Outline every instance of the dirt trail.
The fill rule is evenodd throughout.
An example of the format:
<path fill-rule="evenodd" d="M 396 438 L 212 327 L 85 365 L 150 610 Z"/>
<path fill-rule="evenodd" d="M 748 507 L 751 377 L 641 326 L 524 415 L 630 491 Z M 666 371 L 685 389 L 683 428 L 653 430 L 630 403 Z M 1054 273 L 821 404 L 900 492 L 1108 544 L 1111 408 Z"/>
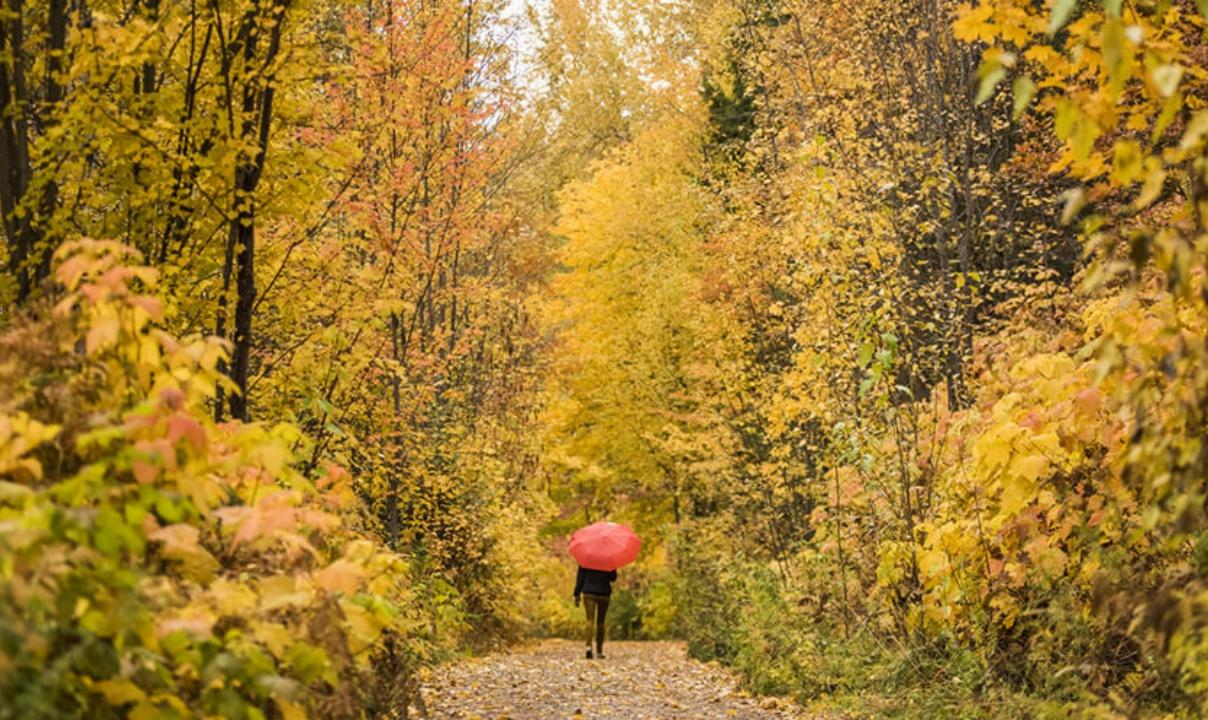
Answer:
<path fill-rule="evenodd" d="M 579 644 L 566 641 L 544 641 L 509 652 L 477 659 L 440 669 L 422 689 L 431 720 L 729 720 L 806 720 L 809 716 L 792 704 L 780 698 L 752 698 L 739 690 L 732 675 L 714 664 L 702 664 L 687 657 L 681 644 L 662 642 L 617 642 L 606 645 L 607 659 L 587 661 Z"/>

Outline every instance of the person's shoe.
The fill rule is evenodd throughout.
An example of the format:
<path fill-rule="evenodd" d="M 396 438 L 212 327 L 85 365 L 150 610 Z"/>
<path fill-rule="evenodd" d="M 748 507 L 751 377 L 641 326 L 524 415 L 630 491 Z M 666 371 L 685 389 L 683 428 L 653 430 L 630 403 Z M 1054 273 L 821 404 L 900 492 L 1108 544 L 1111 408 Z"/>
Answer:
<path fill-rule="evenodd" d="M 601 651 L 596 652 L 596 658 L 598 659 L 605 660 L 605 656 L 601 649 Z"/>
<path fill-rule="evenodd" d="M 593 653 L 592 651 L 589 647 L 586 651 L 586 659 L 590 660 L 593 659 Z"/>

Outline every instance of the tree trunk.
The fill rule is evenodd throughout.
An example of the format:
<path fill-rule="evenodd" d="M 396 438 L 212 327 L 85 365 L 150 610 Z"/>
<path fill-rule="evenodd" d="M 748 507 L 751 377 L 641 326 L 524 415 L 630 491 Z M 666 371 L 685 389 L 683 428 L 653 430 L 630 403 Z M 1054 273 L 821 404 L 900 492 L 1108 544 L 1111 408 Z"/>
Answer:
<path fill-rule="evenodd" d="M 8 270 L 17 281 L 17 302 L 25 301 L 40 282 L 49 276 L 54 246 L 48 236 L 46 222 L 53 214 L 58 203 L 58 186 L 53 180 L 48 180 L 38 188 L 30 155 L 30 128 L 48 124 L 48 116 L 36 122 L 29 115 L 33 102 L 26 79 L 26 57 L 23 0 L 8 0 L 6 9 L 9 17 L 0 23 L 0 56 L 8 60 L 0 63 L 0 212 L 9 249 Z M 46 115 L 52 115 L 64 94 L 60 76 L 67 33 L 67 0 L 51 0 L 48 4 L 46 74 L 43 80 L 43 107 L 47 108 Z M 36 207 L 28 207 L 31 192 L 37 193 Z M 17 210 L 24 205 L 24 211 L 19 218 Z"/>
<path fill-rule="evenodd" d="M 248 390 L 253 339 L 253 316 L 257 291 L 255 273 L 255 193 L 263 174 L 269 141 L 274 97 L 273 79 L 270 69 L 280 51 L 281 34 L 287 2 L 276 2 L 268 9 L 272 22 L 269 40 L 261 65 L 261 71 L 243 87 L 241 137 L 245 140 L 255 140 L 255 155 L 241 159 L 235 171 L 234 196 L 236 207 L 230 232 L 236 265 L 235 283 L 236 297 L 232 339 L 233 349 L 229 375 L 237 389 L 230 397 L 230 415 L 242 421 L 250 418 Z M 247 41 L 243 48 L 245 68 L 256 58 L 256 30 L 253 25 L 247 29 Z M 251 23 L 264 19 L 250 14 L 244 22 Z"/>

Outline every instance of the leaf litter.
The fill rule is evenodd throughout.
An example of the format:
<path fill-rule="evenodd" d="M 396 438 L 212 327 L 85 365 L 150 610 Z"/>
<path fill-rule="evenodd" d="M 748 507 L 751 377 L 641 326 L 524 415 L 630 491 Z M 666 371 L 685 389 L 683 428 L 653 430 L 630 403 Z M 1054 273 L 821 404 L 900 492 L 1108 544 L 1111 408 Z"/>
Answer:
<path fill-rule="evenodd" d="M 785 697 L 753 697 L 739 687 L 734 675 L 715 663 L 701 663 L 688 657 L 681 642 L 617 642 L 606 644 L 606 659 L 587 660 L 579 643 L 563 640 L 548 640 L 519 647 L 511 652 L 491 655 L 436 669 L 422 689 L 429 720 L 805 720 L 816 718 Z"/>

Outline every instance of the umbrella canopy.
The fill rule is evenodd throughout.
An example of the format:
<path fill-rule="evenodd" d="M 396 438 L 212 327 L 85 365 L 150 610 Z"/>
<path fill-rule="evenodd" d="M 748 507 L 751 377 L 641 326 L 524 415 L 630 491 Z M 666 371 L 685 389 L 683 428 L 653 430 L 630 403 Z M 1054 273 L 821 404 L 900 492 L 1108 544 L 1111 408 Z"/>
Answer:
<path fill-rule="evenodd" d="M 569 548 L 570 553 L 582 567 L 595 570 L 610 571 L 635 561 L 642 542 L 630 527 L 622 524 L 601 521 L 577 530 L 572 536 Z"/>

